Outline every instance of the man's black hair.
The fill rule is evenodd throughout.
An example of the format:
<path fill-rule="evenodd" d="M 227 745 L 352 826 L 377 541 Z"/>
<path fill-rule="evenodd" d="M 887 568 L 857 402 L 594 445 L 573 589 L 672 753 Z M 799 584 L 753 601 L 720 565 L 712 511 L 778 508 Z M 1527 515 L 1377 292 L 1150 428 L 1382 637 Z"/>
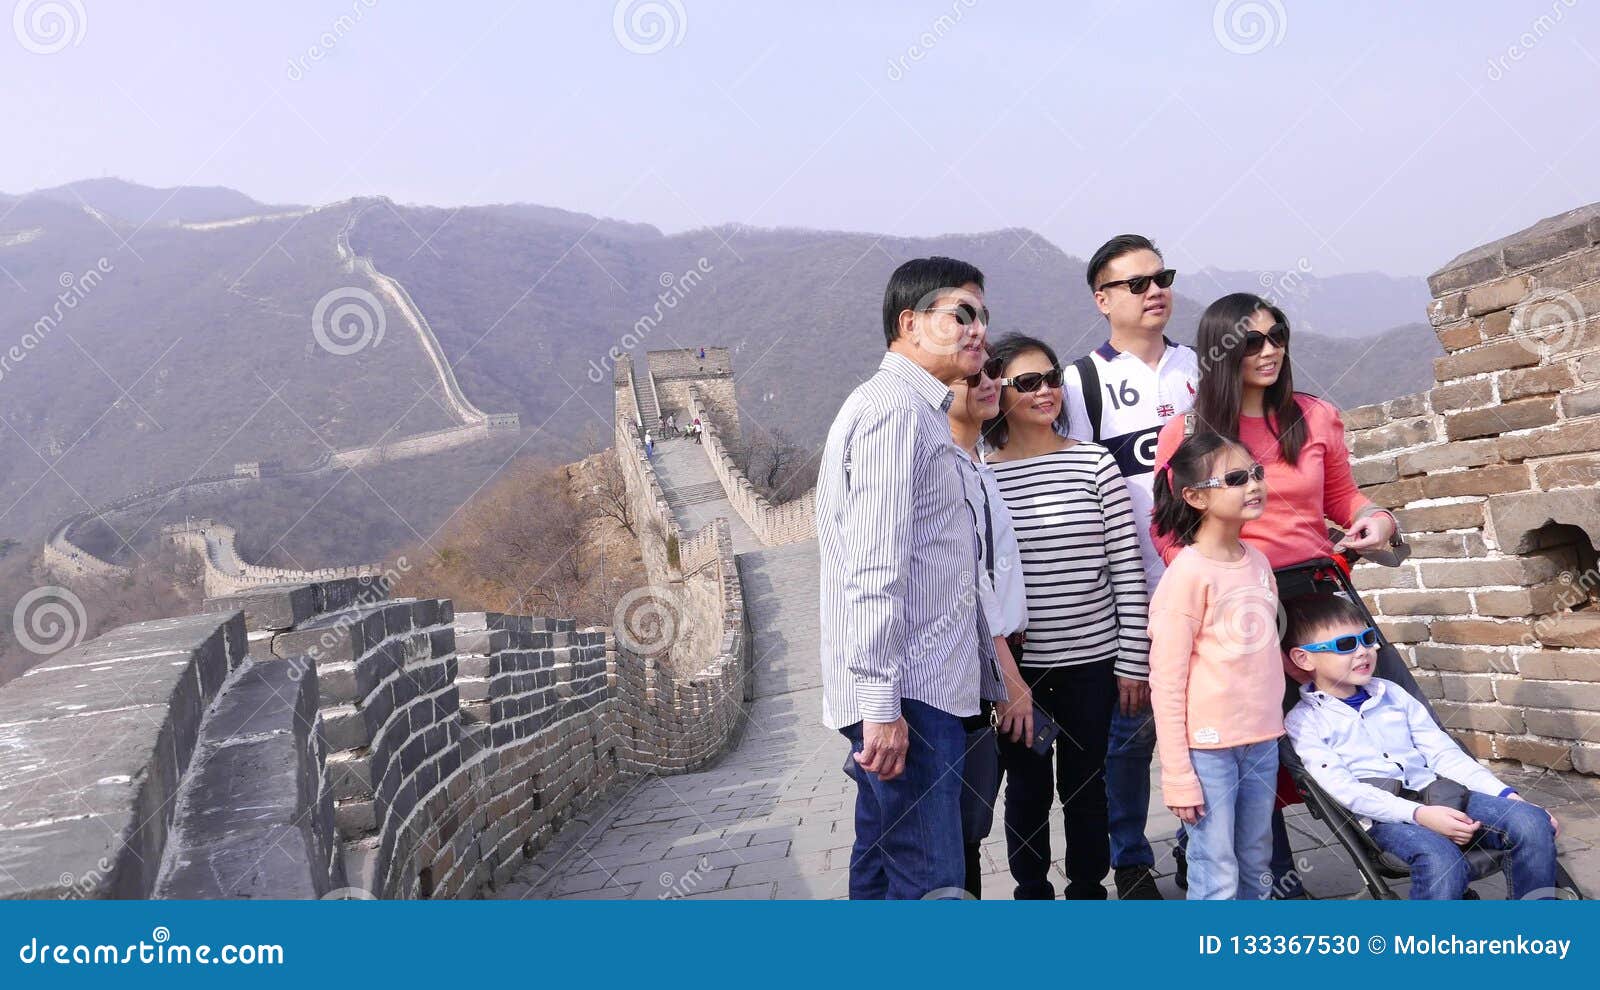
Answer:
<path fill-rule="evenodd" d="M 969 283 L 978 285 L 980 291 L 984 286 L 984 276 L 978 268 L 966 262 L 941 256 L 909 260 L 898 267 L 891 276 L 885 291 L 883 306 L 883 325 L 887 345 L 892 345 L 898 336 L 898 317 L 902 311 L 924 309 L 931 305 L 940 290 L 959 288 Z"/>
<path fill-rule="evenodd" d="M 1161 252 L 1149 238 L 1136 234 L 1119 234 L 1106 242 L 1092 255 L 1087 267 L 1086 278 L 1091 291 L 1097 291 L 1099 286 L 1099 278 L 1104 268 L 1112 261 L 1126 254 L 1140 250 L 1149 250 L 1161 258 Z"/>

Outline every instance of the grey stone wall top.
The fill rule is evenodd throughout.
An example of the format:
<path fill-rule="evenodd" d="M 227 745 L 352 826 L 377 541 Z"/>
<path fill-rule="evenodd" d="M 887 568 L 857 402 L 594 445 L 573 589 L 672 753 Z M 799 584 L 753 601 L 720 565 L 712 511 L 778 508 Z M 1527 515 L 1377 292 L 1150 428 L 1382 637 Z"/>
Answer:
<path fill-rule="evenodd" d="M 1436 297 L 1510 273 L 1600 242 L 1600 202 L 1578 208 L 1543 220 L 1521 231 L 1464 252 L 1428 277 L 1430 289 Z"/>

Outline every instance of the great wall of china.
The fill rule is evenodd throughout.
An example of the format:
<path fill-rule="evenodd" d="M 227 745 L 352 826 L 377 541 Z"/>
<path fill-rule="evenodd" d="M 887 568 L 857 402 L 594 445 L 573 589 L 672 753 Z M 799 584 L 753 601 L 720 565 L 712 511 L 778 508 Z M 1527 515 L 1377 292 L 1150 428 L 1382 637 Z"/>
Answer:
<path fill-rule="evenodd" d="M 385 198 L 369 200 L 354 199 L 318 208 L 218 221 L 174 224 L 181 229 L 201 232 L 298 218 L 317 212 L 344 209 L 349 212 L 335 239 L 335 250 L 345 273 L 357 275 L 373 285 L 387 312 L 396 312 L 414 332 L 437 377 L 449 409 L 462 425 L 336 451 L 324 451 L 306 467 L 295 470 L 277 470 L 257 462 L 238 463 L 231 474 L 200 477 L 135 493 L 73 515 L 55 527 L 40 554 L 39 563 L 45 571 L 66 579 L 77 577 L 107 578 L 126 577 L 131 569 L 97 556 L 73 540 L 73 532 L 92 521 L 102 522 L 120 535 L 118 523 L 157 505 L 153 512 L 206 495 L 258 485 L 266 477 L 313 477 L 441 452 L 521 427 L 518 413 L 485 413 L 466 397 L 437 337 L 418 306 L 400 283 L 377 269 L 369 257 L 355 253 L 349 242 L 350 230 L 365 212 L 389 204 Z M 195 533 L 189 524 L 176 524 L 162 528 L 169 541 L 197 552 L 202 563 L 206 594 L 220 595 L 283 582 L 307 582 L 368 575 L 376 569 L 371 565 L 303 570 L 261 567 L 243 561 L 234 550 L 234 529 L 214 524 L 211 538 Z"/>
<path fill-rule="evenodd" d="M 209 600 L 206 614 L 129 625 L 57 655 L 0 690 L 0 893 L 12 896 L 324 896 L 336 891 L 383 897 L 817 897 L 843 894 L 852 816 L 837 736 L 818 724 L 817 565 L 811 500 L 770 506 L 735 467 L 741 434 L 725 350 L 621 356 L 615 368 L 616 448 L 633 499 L 650 586 L 619 608 L 612 627 L 579 630 L 559 619 L 456 613 L 448 600 L 388 600 L 381 577 L 265 587 Z M 1461 256 L 1432 276 L 1430 319 L 1445 348 L 1432 390 L 1345 412 L 1358 480 L 1371 497 L 1396 511 L 1414 550 L 1400 569 L 1357 566 L 1356 580 L 1451 729 L 1483 758 L 1521 763 L 1503 773 L 1554 772 L 1574 798 L 1600 770 L 1600 616 L 1593 608 L 1600 521 L 1600 208 L 1573 211 Z M 702 416 L 705 442 L 667 439 L 646 459 L 639 438 L 666 410 Z M 1593 815 L 1564 818 L 1566 850 L 1585 852 L 1575 875 L 1592 886 L 1600 834 Z M 675 680 L 661 660 L 690 642 L 690 653 L 692 677 Z"/>

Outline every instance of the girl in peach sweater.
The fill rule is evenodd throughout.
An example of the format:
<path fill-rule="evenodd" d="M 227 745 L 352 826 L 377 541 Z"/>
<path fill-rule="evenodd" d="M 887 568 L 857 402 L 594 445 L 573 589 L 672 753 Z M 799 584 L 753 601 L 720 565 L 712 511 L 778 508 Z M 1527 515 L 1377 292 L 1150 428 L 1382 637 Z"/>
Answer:
<path fill-rule="evenodd" d="M 1193 899 L 1266 899 L 1271 891 L 1271 817 L 1275 796 L 1284 681 L 1277 625 L 1278 603 L 1275 577 L 1265 555 L 1239 538 L 1245 523 L 1261 516 L 1267 499 L 1263 468 L 1240 443 L 1203 431 L 1182 442 L 1155 479 L 1155 529 L 1184 548 L 1173 557 L 1151 600 L 1149 627 L 1151 643 L 1150 681 L 1165 804 L 1183 821 L 1188 837 L 1188 898 Z"/>

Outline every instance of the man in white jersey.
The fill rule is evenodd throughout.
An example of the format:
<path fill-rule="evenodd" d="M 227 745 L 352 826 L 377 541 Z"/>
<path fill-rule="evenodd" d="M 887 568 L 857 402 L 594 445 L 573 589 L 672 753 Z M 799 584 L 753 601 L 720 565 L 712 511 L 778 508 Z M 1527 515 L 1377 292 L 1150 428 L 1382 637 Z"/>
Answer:
<path fill-rule="evenodd" d="M 1088 284 L 1109 325 L 1109 340 L 1065 369 L 1064 390 L 1072 439 L 1098 442 L 1110 450 L 1123 474 L 1135 515 L 1149 592 L 1153 594 L 1164 567 L 1148 532 L 1153 503 L 1153 465 L 1158 432 L 1168 420 L 1191 410 L 1199 378 L 1198 356 L 1191 348 L 1171 342 L 1163 335 L 1171 314 L 1173 271 L 1167 268 L 1153 242 L 1139 234 L 1123 234 L 1111 239 L 1092 255 L 1087 272 Z M 1119 705 L 1112 719 L 1105 767 L 1112 860 L 1119 899 L 1161 899 L 1153 878 L 1154 854 L 1145 836 L 1151 760 L 1156 741 L 1147 681 L 1119 676 Z"/>

